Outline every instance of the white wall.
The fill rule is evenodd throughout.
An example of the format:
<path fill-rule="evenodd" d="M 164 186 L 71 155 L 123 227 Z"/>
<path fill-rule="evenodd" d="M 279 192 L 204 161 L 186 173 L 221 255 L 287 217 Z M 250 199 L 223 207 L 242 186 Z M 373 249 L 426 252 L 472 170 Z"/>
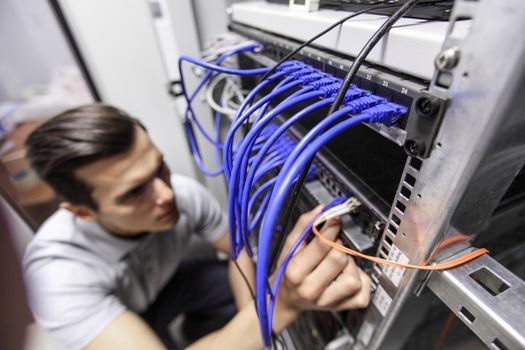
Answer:
<path fill-rule="evenodd" d="M 59 67 L 76 65 L 65 40 L 46 0 L 0 0 L 0 101 L 19 97 L 22 90 L 29 85 L 38 85 L 48 83 L 50 72 Z"/>
<path fill-rule="evenodd" d="M 166 87 L 168 81 L 156 39 L 148 0 L 61 0 L 60 3 L 91 74 L 103 101 L 120 107 L 143 121 L 156 144 L 164 153 L 169 166 L 176 172 L 193 177 L 197 176 L 181 126 L 179 118 L 175 112 L 174 104 L 167 93 Z"/>
<path fill-rule="evenodd" d="M 228 17 L 226 11 L 228 5 L 226 0 L 215 0 L 211 1 L 207 0 L 193 0 L 192 2 L 195 14 L 196 25 L 201 45 L 213 35 L 226 32 L 228 23 Z"/>
<path fill-rule="evenodd" d="M 178 114 L 175 105 L 166 92 L 166 85 L 169 79 L 159 40 L 149 6 L 149 0 L 59 0 L 94 81 L 103 101 L 113 104 L 124 109 L 142 120 L 148 128 L 154 140 L 165 154 L 169 164 L 174 171 L 197 178 L 206 185 L 222 203 L 226 204 L 226 191 L 223 178 L 204 178 L 196 167 L 190 154 L 179 117 L 181 109 L 178 103 Z M 225 32 L 227 28 L 226 0 L 166 0 L 173 31 L 176 52 L 197 56 L 203 40 L 214 34 Z M 212 130 L 212 116 L 209 109 L 205 104 L 196 102 L 195 109 L 208 130 Z M 211 147 L 199 136 L 199 143 L 205 163 L 215 169 L 215 164 Z M 194 86 L 196 81 L 190 74 L 186 74 L 190 86 Z"/>

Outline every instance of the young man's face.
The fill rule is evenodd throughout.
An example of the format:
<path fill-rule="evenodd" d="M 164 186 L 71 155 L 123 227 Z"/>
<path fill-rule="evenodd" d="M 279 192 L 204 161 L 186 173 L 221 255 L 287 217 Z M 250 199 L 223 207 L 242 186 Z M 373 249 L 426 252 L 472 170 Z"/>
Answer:
<path fill-rule="evenodd" d="M 98 210 L 94 214 L 97 221 L 110 232 L 119 235 L 131 236 L 149 231 L 159 231 L 169 229 L 177 222 L 179 215 L 175 200 L 175 196 L 170 183 L 170 172 L 163 160 L 162 155 L 154 145 L 145 131 L 137 126 L 135 130 L 135 138 L 134 143 L 130 149 L 124 153 L 94 162 L 79 168 L 76 172 L 77 176 L 93 187 L 92 197 L 98 205 Z"/>

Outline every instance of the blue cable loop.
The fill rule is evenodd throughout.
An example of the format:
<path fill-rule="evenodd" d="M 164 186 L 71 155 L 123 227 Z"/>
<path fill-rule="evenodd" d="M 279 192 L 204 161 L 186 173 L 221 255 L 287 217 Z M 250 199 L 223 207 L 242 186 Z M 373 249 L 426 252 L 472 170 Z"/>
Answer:
<path fill-rule="evenodd" d="M 232 147 L 234 138 L 225 143 L 225 152 L 227 160 L 224 164 L 226 176 L 229 180 L 229 212 L 233 258 L 236 258 L 243 246 L 250 252 L 248 236 L 260 221 L 259 244 L 259 257 L 261 264 L 257 266 L 257 295 L 256 306 L 259 314 L 264 342 L 267 346 L 271 331 L 271 316 L 273 305 L 266 309 L 265 304 L 270 291 L 270 304 L 275 294 L 269 287 L 267 277 L 268 250 L 279 212 L 291 185 L 297 178 L 298 174 L 320 147 L 345 129 L 360 123 L 382 123 L 387 126 L 392 126 L 408 109 L 385 98 L 373 94 L 352 84 L 345 94 L 344 107 L 325 119 L 323 125 L 315 126 L 316 132 L 311 134 L 309 139 L 296 142 L 282 133 L 293 123 L 284 123 L 286 127 L 276 125 L 269 121 L 283 110 L 309 98 L 325 97 L 325 99 L 311 104 L 319 108 L 328 104 L 338 92 L 342 83 L 341 79 L 329 75 L 299 61 L 288 61 L 278 68 L 279 74 L 289 78 L 284 84 L 290 88 L 300 85 L 305 86 L 302 90 L 292 93 L 293 98 L 287 99 L 268 113 L 260 113 L 249 132 L 239 144 L 236 151 Z M 277 178 L 268 181 L 264 190 L 266 192 L 255 213 L 255 199 L 264 193 L 262 189 L 253 193 L 254 186 L 264 174 L 281 168 Z M 240 126 L 243 120 L 269 100 L 268 96 L 263 96 L 264 101 L 244 112 L 247 104 L 243 102 L 243 106 L 235 121 L 234 130 Z M 307 174 L 307 181 L 316 176 L 316 167 L 313 163 Z M 343 202 L 346 198 L 340 197 L 330 206 L 326 206 L 325 211 Z M 310 110 L 310 105 L 294 115 L 297 119 Z M 278 95 L 276 90 L 271 93 Z M 242 74 L 249 73 L 243 70 Z"/>

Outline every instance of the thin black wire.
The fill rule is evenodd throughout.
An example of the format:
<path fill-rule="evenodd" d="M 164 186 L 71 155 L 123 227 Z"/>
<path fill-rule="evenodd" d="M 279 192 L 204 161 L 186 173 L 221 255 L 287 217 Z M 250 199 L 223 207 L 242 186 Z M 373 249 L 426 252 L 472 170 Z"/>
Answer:
<path fill-rule="evenodd" d="M 336 27 L 342 24 L 348 20 L 355 17 L 368 12 L 379 9 L 399 7 L 401 5 L 395 4 L 397 5 L 388 5 L 376 6 L 359 11 L 341 19 L 333 24 L 310 39 L 303 43 L 298 47 L 286 55 L 279 61 L 267 72 L 262 76 L 259 82 L 261 82 L 268 78 L 272 74 L 273 74 L 280 65 L 294 56 L 302 49 L 310 44 Z M 251 123 L 248 119 L 245 124 L 244 129 L 245 134 L 247 134 L 251 127 Z M 248 109 L 252 103 L 250 102 L 247 107 Z"/>
<path fill-rule="evenodd" d="M 275 71 L 280 65 L 294 56 L 302 49 L 310 44 L 336 27 L 342 24 L 348 20 L 355 17 L 373 10 L 397 7 L 401 6 L 397 4 L 395 5 L 390 5 L 376 6 L 359 11 L 347 16 L 336 22 L 307 41 L 303 43 L 298 47 L 286 55 L 278 62 L 267 72 L 263 75 L 260 81 L 263 81 L 275 72 Z"/>
<path fill-rule="evenodd" d="M 328 114 L 333 113 L 340 105 L 347 90 L 355 76 L 358 70 L 370 52 L 374 47 L 399 19 L 421 0 L 409 0 L 385 22 L 374 34 L 357 56 L 345 78 Z M 388 8 L 399 7 L 399 5 L 386 5 L 384 6 L 375 6 L 352 14 L 340 20 L 302 44 L 284 57 L 278 62 L 266 73 L 262 77 L 260 81 L 262 81 L 275 72 L 280 65 L 291 58 L 302 49 L 330 31 L 350 19 L 373 10 Z M 297 199 L 309 169 L 313 161 L 313 157 L 301 173 L 292 191 L 292 195 L 288 204 L 285 217 L 289 217 Z M 255 301 L 255 295 L 247 278 L 236 261 L 234 263 L 241 275 L 250 291 L 251 296 Z M 275 348 L 276 347 L 275 340 L 286 347 L 284 342 L 273 333 L 272 341 Z M 435 3 L 445 1 L 439 0 L 426 3 Z M 247 125 L 249 130 L 249 122 Z M 291 223 L 288 222 L 287 226 Z"/>
<path fill-rule="evenodd" d="M 410 0 L 402 6 L 386 21 L 380 27 L 368 41 L 358 55 L 354 61 L 342 84 L 336 97 L 330 108 L 330 110 L 327 115 L 332 114 L 340 105 L 346 92 L 357 72 L 369 53 L 379 41 L 397 21 L 401 17 L 421 0 Z M 292 188 L 290 198 L 287 205 L 284 218 L 288 218 L 290 217 L 303 185 L 309 170 L 313 162 L 313 156 L 305 166 L 301 172 L 296 182 Z M 284 225 L 287 233 L 290 230 L 291 222 L 289 221 Z M 377 7 L 366 9 L 366 11 L 379 8 Z M 431 2 L 434 3 L 440 2 L 443 0 Z M 282 62 L 279 62 L 275 67 Z M 364 10 L 359 13 L 363 13 Z"/>
<path fill-rule="evenodd" d="M 393 8 L 403 6 L 399 4 L 393 4 L 387 5 L 375 6 L 356 12 L 336 22 L 310 39 L 303 43 L 298 47 L 289 53 L 285 56 L 278 62 L 266 73 L 262 77 L 259 81 L 264 81 L 267 77 L 274 73 L 275 71 L 280 65 L 294 56 L 302 49 L 307 46 L 336 27 L 342 24 L 348 20 L 360 15 L 376 10 L 382 9 Z M 420 5 L 424 4 L 429 5 L 447 1 L 449 0 L 435 0 L 433 1 L 429 1 L 421 2 Z"/>
<path fill-rule="evenodd" d="M 236 260 L 232 260 L 236 268 L 241 275 L 244 281 L 244 282 L 249 290 L 252 299 L 255 303 L 255 295 L 251 285 L 247 277 L 241 268 Z M 281 336 L 272 331 L 272 340 L 273 346 L 276 350 L 277 348 L 277 343 L 279 343 L 283 349 L 287 350 L 288 348 L 285 341 L 281 338 Z"/>
<path fill-rule="evenodd" d="M 352 64 L 350 69 L 346 75 L 336 96 L 327 115 L 334 113 L 340 106 L 348 89 L 358 70 L 370 52 L 375 46 L 399 19 L 418 3 L 421 0 L 408 0 L 405 4 L 383 23 L 380 28 L 376 31 L 361 50 Z"/>
<path fill-rule="evenodd" d="M 236 260 L 232 260 L 238 271 L 241 275 L 246 285 L 250 292 L 251 298 L 252 296 L 253 301 L 255 301 L 255 294 L 249 281 L 247 277 L 244 273 Z"/>

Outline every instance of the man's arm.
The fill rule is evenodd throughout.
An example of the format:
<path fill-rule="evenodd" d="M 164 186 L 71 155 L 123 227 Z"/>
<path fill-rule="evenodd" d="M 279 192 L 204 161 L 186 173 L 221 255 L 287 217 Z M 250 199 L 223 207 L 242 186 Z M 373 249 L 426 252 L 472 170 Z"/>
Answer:
<path fill-rule="evenodd" d="M 252 301 L 252 293 L 250 289 L 253 291 L 255 286 L 255 271 L 252 259 L 247 254 L 245 250 L 243 250 L 237 259 L 238 269 L 233 261 L 229 260 L 228 273 L 229 281 L 237 308 L 239 310 L 244 306 L 248 304 Z M 227 230 L 218 240 L 211 242 L 217 250 L 230 255 L 230 251 L 229 234 Z M 244 277 L 241 274 L 240 269 Z"/>
<path fill-rule="evenodd" d="M 352 308 L 364 308 L 369 304 L 371 281 L 369 277 L 357 267 L 353 259 L 345 254 L 331 248 L 315 238 L 310 243 L 301 245 L 292 259 L 287 269 L 277 297 L 273 322 L 273 329 L 276 333 L 280 332 L 296 319 L 303 309 L 331 309 L 340 310 Z M 204 337 L 188 348 L 194 350 L 207 349 L 211 347 L 215 349 L 262 349 L 262 341 L 259 331 L 257 315 L 254 303 L 250 302 L 240 310 L 236 316 L 223 328 Z M 304 229 L 319 212 L 320 208 L 316 210 L 303 214 L 287 238 L 280 258 L 280 262 Z M 331 221 L 324 226 L 321 232 L 327 238 L 335 240 L 340 229 L 338 221 Z"/>
<path fill-rule="evenodd" d="M 362 308 L 367 306 L 369 302 L 371 283 L 369 277 L 356 266 L 353 259 L 338 251 L 330 248 L 316 238 L 307 244 L 302 244 L 298 251 L 291 260 L 286 272 L 277 296 L 273 322 L 273 330 L 279 333 L 298 317 L 301 311 L 307 309 L 335 309 Z M 257 315 L 254 303 L 250 302 L 242 308 L 225 327 L 202 338 L 187 348 L 192 350 L 211 349 L 262 349 L 262 340 L 260 336 Z M 145 349 L 163 349 L 163 345 L 150 328 L 136 314 L 126 311 L 109 325 L 89 346 L 88 350 L 118 349 L 123 348 L 132 350 Z M 283 251 L 287 252 L 293 243 L 318 212 L 313 211 L 303 215 L 287 238 Z M 331 240 L 335 240 L 339 231 L 339 225 L 335 220 L 324 226 L 320 233 Z"/>
<path fill-rule="evenodd" d="M 105 350 L 116 349 L 139 350 L 147 349 L 150 350 L 161 350 L 165 348 L 162 342 L 148 325 L 137 315 L 130 311 L 125 311 L 114 320 L 99 334 L 94 339 L 86 348 L 86 350 Z"/>

